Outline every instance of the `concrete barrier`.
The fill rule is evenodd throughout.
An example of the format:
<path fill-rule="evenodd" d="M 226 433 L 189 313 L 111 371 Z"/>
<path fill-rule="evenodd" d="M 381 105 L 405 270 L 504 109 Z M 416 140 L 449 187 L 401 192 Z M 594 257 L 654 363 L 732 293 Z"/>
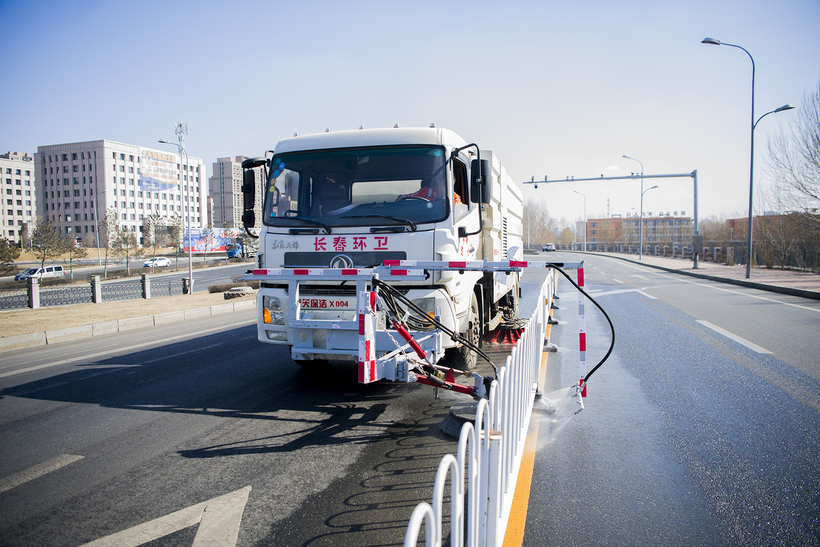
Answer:
<path fill-rule="evenodd" d="M 48 345 L 59 341 L 63 341 L 72 339 L 88 337 L 92 336 L 92 325 L 84 325 L 82 326 L 70 327 L 59 329 L 50 330 L 45 332 L 46 342 Z"/>
<path fill-rule="evenodd" d="M 104 322 L 92 324 L 92 335 L 95 336 L 114 333 L 119 332 L 119 324 L 118 320 L 113 320 Z"/>
<path fill-rule="evenodd" d="M 0 338 L 0 351 L 4 351 L 42 345 L 46 345 L 46 332 L 39 332 L 37 333 L 25 334 L 2 338 Z"/>
<path fill-rule="evenodd" d="M 185 320 L 185 310 L 181 310 L 177 311 L 169 312 L 153 315 L 154 325 L 162 325 L 176 322 L 180 322 Z"/>
<path fill-rule="evenodd" d="M 154 326 L 154 316 L 142 316 L 144 317 L 139 317 L 123 319 L 118 320 L 118 327 L 120 332 L 130 330 L 152 326 Z"/>

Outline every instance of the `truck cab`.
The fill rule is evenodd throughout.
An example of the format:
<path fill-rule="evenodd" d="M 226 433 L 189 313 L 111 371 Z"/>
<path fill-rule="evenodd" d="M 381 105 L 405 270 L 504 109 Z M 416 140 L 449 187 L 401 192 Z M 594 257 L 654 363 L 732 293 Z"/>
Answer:
<path fill-rule="evenodd" d="M 247 162 L 248 169 L 262 165 L 268 170 L 263 189 L 264 200 L 257 262 L 260 268 L 373 268 L 387 261 L 444 261 L 505 260 L 521 246 L 521 193 L 493 154 L 468 143 L 449 130 L 434 128 L 394 128 L 336 132 L 294 137 L 278 142 L 271 158 Z M 503 309 L 517 307 L 518 273 L 431 272 L 426 282 L 402 283 L 400 289 L 427 314 L 436 314 L 444 324 L 478 345 L 481 334 L 500 321 Z M 265 282 L 259 290 L 259 341 L 294 346 L 292 356 L 299 364 L 310 360 L 347 358 L 346 343 L 333 332 L 296 332 L 288 326 L 288 283 Z M 355 287 L 317 282 L 306 282 L 299 292 L 303 318 L 346 320 L 356 314 Z M 459 351 L 459 343 L 446 339 L 444 348 L 463 369 L 475 364 L 474 352 Z M 252 174 L 242 188 L 246 193 L 246 228 L 255 225 L 252 208 L 254 178 Z M 308 336 L 311 341 L 293 339 Z"/>

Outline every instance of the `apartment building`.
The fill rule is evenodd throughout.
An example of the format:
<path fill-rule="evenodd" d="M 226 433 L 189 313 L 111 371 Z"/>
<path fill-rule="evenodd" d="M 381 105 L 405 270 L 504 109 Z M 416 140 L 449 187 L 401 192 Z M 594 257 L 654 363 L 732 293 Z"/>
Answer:
<path fill-rule="evenodd" d="M 33 230 L 36 218 L 35 168 L 33 158 L 27 153 L 9 152 L 0 156 L 0 192 L 2 192 L 3 206 L 0 212 L 0 236 L 10 241 L 20 242 L 24 233 L 30 234 Z"/>
<path fill-rule="evenodd" d="M 213 200 L 212 221 L 213 227 L 217 228 L 225 226 L 236 229 L 243 229 L 242 216 L 244 210 L 242 189 L 243 179 L 242 161 L 247 158 L 244 156 L 218 158 L 213 165 L 213 174 L 209 180 L 209 196 Z M 259 190 L 262 176 L 262 169 L 257 167 L 255 183 L 257 188 L 255 206 L 255 214 L 257 219 L 262 219 L 262 194 Z"/>
<path fill-rule="evenodd" d="M 198 158 L 181 156 L 168 150 L 160 150 L 106 140 L 99 140 L 44 146 L 39 146 L 34 158 L 34 171 L 38 173 L 37 194 L 37 216 L 48 217 L 61 232 L 89 245 L 96 245 L 99 219 L 109 210 L 114 211 L 119 224 L 137 233 L 140 241 L 145 218 L 155 213 L 169 221 L 177 215 L 193 229 L 206 227 L 208 221 L 206 208 L 207 192 L 204 162 Z"/>
<path fill-rule="evenodd" d="M 691 218 L 685 215 L 685 211 L 675 211 L 654 215 L 650 212 L 643 215 L 643 235 L 644 245 L 654 245 L 687 246 L 692 244 L 693 223 Z M 640 230 L 640 216 L 626 216 L 616 215 L 606 218 L 589 218 L 586 223 L 587 244 L 622 245 L 638 245 Z"/>

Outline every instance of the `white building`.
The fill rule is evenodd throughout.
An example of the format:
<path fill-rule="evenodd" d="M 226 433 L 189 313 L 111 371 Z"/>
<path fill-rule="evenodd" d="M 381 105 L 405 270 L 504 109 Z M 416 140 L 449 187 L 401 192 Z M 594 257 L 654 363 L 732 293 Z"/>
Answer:
<path fill-rule="evenodd" d="M 24 230 L 30 235 L 33 230 L 36 212 L 35 171 L 33 159 L 28 153 L 9 152 L 0 156 L 0 186 L 2 194 L 3 206 L 0 212 L 0 236 L 10 241 L 19 242 Z"/>
<path fill-rule="evenodd" d="M 96 246 L 97 221 L 110 209 L 115 210 L 119 224 L 139 234 L 146 218 L 156 212 L 169 221 L 175 216 L 188 217 L 192 229 L 202 228 L 207 224 L 205 172 L 203 161 L 198 158 L 181 156 L 166 150 L 159 150 L 105 140 L 38 146 L 35 156 L 35 170 L 38 175 L 37 217 L 49 217 L 64 236 L 70 234 L 77 240 Z"/>
<path fill-rule="evenodd" d="M 227 224 L 228 228 L 243 229 L 242 216 L 244 210 L 242 189 L 243 179 L 242 161 L 246 159 L 245 155 L 234 157 L 219 158 L 213 164 L 213 174 L 209 180 L 209 195 L 213 202 L 213 211 L 212 224 L 214 228 L 219 228 Z M 261 219 L 262 211 L 262 197 L 260 189 L 260 183 L 262 175 L 261 168 L 256 168 L 255 214 L 257 219 Z"/>

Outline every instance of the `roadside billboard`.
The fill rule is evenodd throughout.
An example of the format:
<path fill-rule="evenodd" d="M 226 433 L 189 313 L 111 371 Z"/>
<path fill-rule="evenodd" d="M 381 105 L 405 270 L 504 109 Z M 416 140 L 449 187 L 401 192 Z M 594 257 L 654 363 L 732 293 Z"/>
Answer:
<path fill-rule="evenodd" d="M 147 149 L 141 149 L 141 157 L 139 179 L 139 184 L 140 190 L 151 192 L 169 191 L 175 188 L 179 185 L 178 158 L 176 155 L 166 153 L 159 151 Z"/>
<path fill-rule="evenodd" d="M 248 237 L 245 231 L 241 229 L 228 229 L 206 228 L 204 229 L 191 229 L 188 237 L 184 237 L 184 252 L 187 253 L 190 245 L 192 247 L 191 252 L 194 254 L 198 253 L 223 252 L 227 251 L 227 246 L 233 243 L 236 238 Z M 252 232 L 258 235 L 259 229 L 252 229 Z"/>

